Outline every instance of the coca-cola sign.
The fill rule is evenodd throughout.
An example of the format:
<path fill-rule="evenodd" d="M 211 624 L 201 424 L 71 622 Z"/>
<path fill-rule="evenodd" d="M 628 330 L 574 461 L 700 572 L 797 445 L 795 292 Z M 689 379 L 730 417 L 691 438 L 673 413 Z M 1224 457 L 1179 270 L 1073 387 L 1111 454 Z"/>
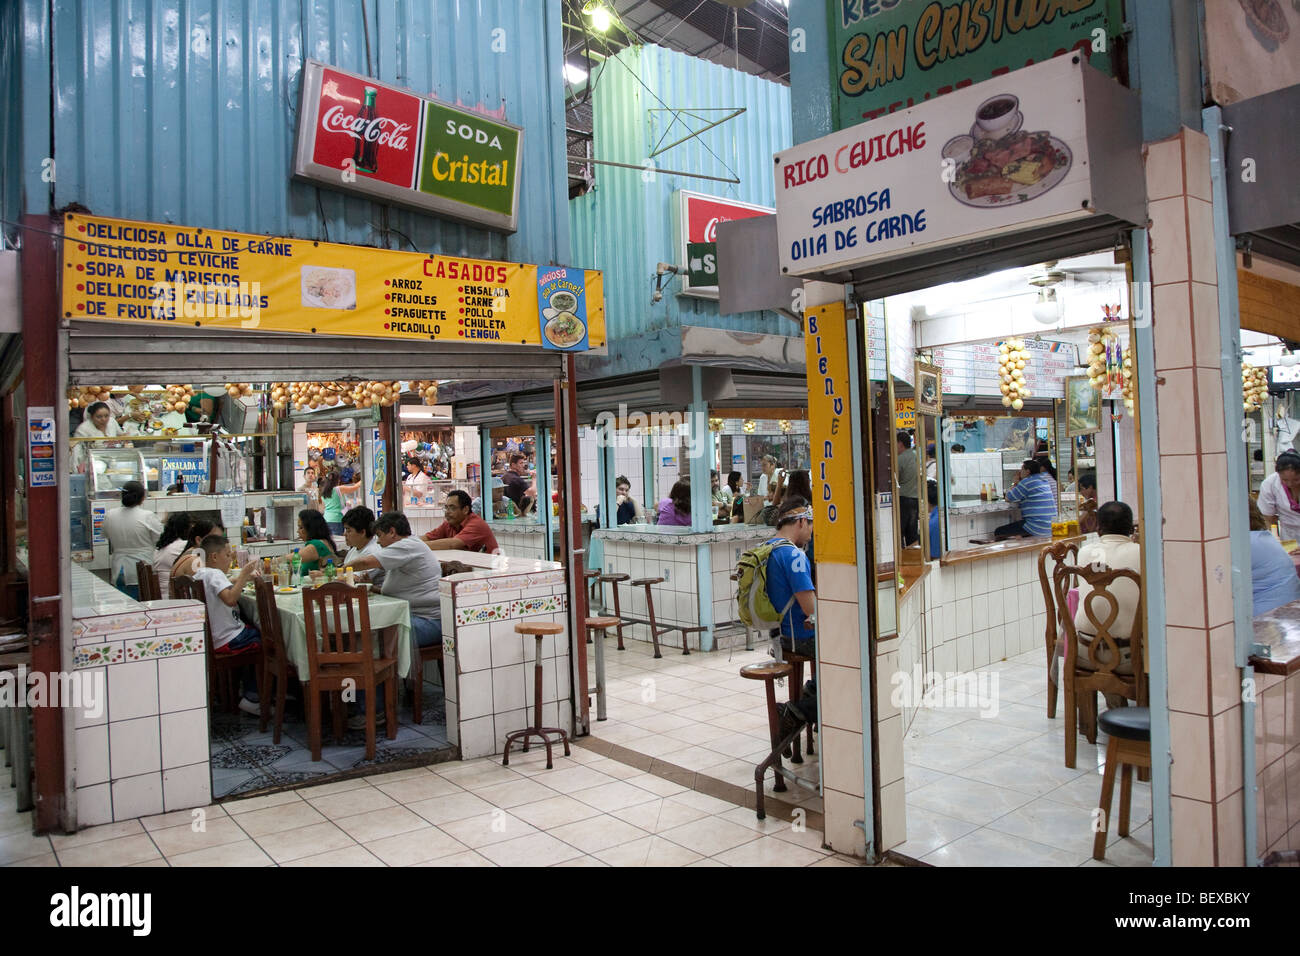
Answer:
<path fill-rule="evenodd" d="M 516 230 L 518 168 L 522 149 L 522 129 L 311 60 L 304 65 L 294 175 L 331 188 L 366 195 L 464 221 L 508 231 Z M 426 129 L 436 114 L 439 130 Z M 485 156 L 471 155 L 478 149 L 491 149 Z"/>
<path fill-rule="evenodd" d="M 678 259 L 681 264 L 687 263 L 687 244 L 716 243 L 718 223 L 775 214 L 772 208 L 681 190 L 676 193 L 675 215 L 677 226 Z M 718 298 L 717 286 L 696 286 L 691 284 L 687 275 L 682 276 L 682 293 L 707 298 Z"/>

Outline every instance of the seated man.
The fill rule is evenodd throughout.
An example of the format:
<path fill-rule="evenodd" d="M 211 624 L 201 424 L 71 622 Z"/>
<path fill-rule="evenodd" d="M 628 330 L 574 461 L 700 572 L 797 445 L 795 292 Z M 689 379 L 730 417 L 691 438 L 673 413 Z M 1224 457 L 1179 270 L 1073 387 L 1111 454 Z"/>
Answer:
<path fill-rule="evenodd" d="M 1131 508 L 1123 502 L 1113 501 L 1101 506 L 1096 512 L 1100 539 L 1081 546 L 1076 564 L 1097 571 L 1129 569 L 1141 574 L 1142 567 L 1140 545 L 1130 539 L 1133 533 L 1133 518 Z M 1116 668 L 1116 674 L 1127 675 L 1133 673 L 1128 640 L 1133 633 L 1139 601 L 1139 587 L 1130 580 L 1116 580 L 1107 590 L 1118 601 L 1117 617 L 1109 628 L 1110 636 L 1121 640 L 1120 663 Z M 1080 578 L 1079 585 L 1079 603 L 1074 622 L 1081 646 L 1078 657 L 1079 667 L 1086 670 L 1096 670 L 1086 651 L 1095 636 L 1095 627 L 1087 613 L 1087 602 L 1093 588 Z M 1099 599 L 1093 603 L 1093 614 L 1103 621 L 1109 614 L 1109 602 Z M 1123 706 L 1119 695 L 1106 694 L 1109 707 Z M 1097 652 L 1099 660 L 1106 662 L 1106 648 L 1099 648 Z"/>
<path fill-rule="evenodd" d="M 232 566 L 234 552 L 227 538 L 218 534 L 210 534 L 201 541 L 206 565 L 194 571 L 193 578 L 203 584 L 214 654 L 249 652 L 260 647 L 260 633 L 257 628 L 242 621 L 238 610 L 239 596 L 251 578 L 259 575 L 260 559 L 253 559 L 242 568 L 233 582 L 227 577 L 225 569 Z M 238 706 L 242 712 L 260 716 L 254 668 L 250 664 L 241 675 L 243 694 Z"/>
<path fill-rule="evenodd" d="M 496 554 L 499 549 L 492 530 L 483 518 L 472 513 L 470 496 L 464 490 L 453 490 L 447 494 L 444 504 L 444 523 L 423 536 L 428 547 L 433 550 L 453 549 Z"/>
<path fill-rule="evenodd" d="M 929 556 L 931 560 L 939 559 L 941 555 L 940 519 L 938 504 L 938 485 L 936 480 L 928 480 L 927 485 L 927 494 L 929 509 L 928 535 L 929 539 Z"/>
<path fill-rule="evenodd" d="M 769 555 L 766 566 L 767 596 L 778 613 L 784 609 L 780 631 L 782 648 L 807 657 L 815 657 L 815 627 L 812 619 L 815 612 L 815 593 L 808 558 L 803 549 L 811 540 L 813 533 L 811 505 L 800 496 L 794 494 L 784 499 L 778 509 L 776 536 L 768 541 L 776 545 Z M 815 722 L 817 718 L 816 680 L 808 680 L 798 703 L 781 705 L 780 736 L 786 737 L 805 722 Z"/>
<path fill-rule="evenodd" d="M 375 538 L 381 546 L 379 553 L 358 557 L 352 566 L 355 572 L 382 568 L 386 575 L 381 589 L 384 595 L 403 599 L 409 602 L 413 642 L 418 646 L 423 647 L 442 642 L 441 608 L 438 583 L 441 576 L 441 566 L 426 544 L 412 537 L 408 519 L 400 513 L 387 512 L 375 522 Z"/>

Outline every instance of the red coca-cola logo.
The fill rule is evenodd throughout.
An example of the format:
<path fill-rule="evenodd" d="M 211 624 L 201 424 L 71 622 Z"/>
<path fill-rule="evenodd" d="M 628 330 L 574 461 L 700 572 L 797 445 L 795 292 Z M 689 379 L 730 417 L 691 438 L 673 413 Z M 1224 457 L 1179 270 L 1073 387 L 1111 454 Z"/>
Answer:
<path fill-rule="evenodd" d="M 348 115 L 342 106 L 336 105 L 327 110 L 321 120 L 321 129 L 327 132 L 344 132 L 356 139 L 390 146 L 398 150 L 405 150 L 408 145 L 408 134 L 412 127 L 411 124 L 401 123 L 383 116 L 378 116 L 368 121 L 361 115 Z"/>
<path fill-rule="evenodd" d="M 720 222 L 751 218 L 772 214 L 763 210 L 734 205 L 725 201 L 687 197 L 688 242 L 717 242 L 717 227 Z"/>
<path fill-rule="evenodd" d="M 416 96 L 378 84 L 372 80 L 325 68 L 322 73 L 320 98 L 316 108 L 316 133 L 312 159 L 317 164 L 342 171 L 351 170 L 357 177 L 381 181 L 405 188 L 412 188 L 416 174 L 417 145 L 421 100 Z M 374 103 L 367 106 L 367 90 L 374 90 Z"/>

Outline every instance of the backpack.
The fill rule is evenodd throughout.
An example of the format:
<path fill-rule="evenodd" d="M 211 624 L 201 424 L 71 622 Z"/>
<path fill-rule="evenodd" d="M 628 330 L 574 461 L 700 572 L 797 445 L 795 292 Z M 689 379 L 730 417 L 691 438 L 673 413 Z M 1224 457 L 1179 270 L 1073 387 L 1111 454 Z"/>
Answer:
<path fill-rule="evenodd" d="M 737 563 L 737 600 L 740 619 L 747 627 L 758 628 L 779 627 L 794 601 L 794 596 L 779 612 L 772 604 L 767 592 L 767 561 L 773 550 L 783 546 L 796 547 L 792 542 L 782 539 L 774 542 L 766 542 L 743 553 Z"/>

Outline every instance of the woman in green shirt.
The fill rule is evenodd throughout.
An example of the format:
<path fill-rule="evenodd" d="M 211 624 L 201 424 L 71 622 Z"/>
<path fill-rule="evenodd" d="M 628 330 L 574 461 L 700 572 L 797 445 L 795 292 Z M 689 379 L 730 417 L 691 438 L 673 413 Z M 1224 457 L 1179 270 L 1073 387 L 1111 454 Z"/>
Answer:
<path fill-rule="evenodd" d="M 299 512 L 297 533 L 300 540 L 306 543 L 298 550 L 302 571 L 307 572 L 322 569 L 324 562 L 331 561 L 338 567 L 338 559 L 333 539 L 325 519 L 320 512 L 313 509 L 304 509 Z"/>
<path fill-rule="evenodd" d="M 360 481 L 348 485 L 342 484 L 339 472 L 331 471 L 322 481 L 320 492 L 320 499 L 325 520 L 332 535 L 343 535 L 342 517 L 346 507 L 345 494 L 352 494 L 360 487 Z"/>

